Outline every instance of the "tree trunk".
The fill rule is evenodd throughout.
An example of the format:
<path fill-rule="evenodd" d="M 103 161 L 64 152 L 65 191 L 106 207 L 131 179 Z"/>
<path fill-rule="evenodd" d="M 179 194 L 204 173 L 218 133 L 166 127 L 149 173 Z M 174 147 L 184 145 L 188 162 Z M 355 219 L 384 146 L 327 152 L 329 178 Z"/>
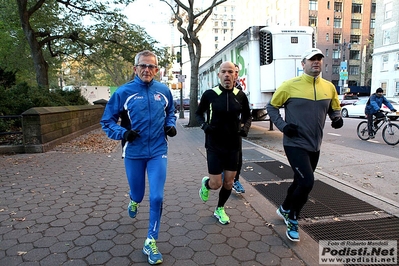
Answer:
<path fill-rule="evenodd" d="M 42 49 L 42 45 L 38 41 L 35 35 L 35 33 L 31 26 L 29 21 L 30 15 L 27 9 L 27 0 L 18 0 L 17 2 L 18 6 L 18 10 L 23 31 L 26 38 L 29 44 L 36 74 L 36 78 L 38 86 L 44 88 L 49 89 L 48 69 L 48 65 L 43 55 Z"/>

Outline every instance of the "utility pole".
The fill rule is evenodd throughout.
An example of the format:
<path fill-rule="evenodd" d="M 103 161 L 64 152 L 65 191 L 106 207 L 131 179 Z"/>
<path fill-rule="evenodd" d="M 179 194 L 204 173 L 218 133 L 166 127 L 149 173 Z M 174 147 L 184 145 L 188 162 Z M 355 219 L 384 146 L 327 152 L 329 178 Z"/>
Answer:
<path fill-rule="evenodd" d="M 344 43 L 339 45 L 342 46 L 343 53 L 343 57 L 340 66 L 340 85 L 341 83 L 340 91 L 340 95 L 348 91 L 346 91 L 348 76 L 348 68 L 347 63 L 345 57 L 346 50 L 346 46 L 348 45 L 348 49 L 351 49 L 350 44 L 346 43 L 345 39 L 344 38 Z"/>

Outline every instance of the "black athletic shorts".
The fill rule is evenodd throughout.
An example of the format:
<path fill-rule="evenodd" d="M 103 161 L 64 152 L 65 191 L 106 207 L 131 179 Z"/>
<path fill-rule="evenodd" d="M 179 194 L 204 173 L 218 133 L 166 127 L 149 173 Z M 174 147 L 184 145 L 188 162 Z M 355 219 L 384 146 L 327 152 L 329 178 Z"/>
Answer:
<path fill-rule="evenodd" d="M 216 174 L 221 174 L 224 170 L 233 171 L 237 171 L 239 162 L 239 151 L 235 152 L 225 152 L 215 151 L 207 149 L 207 160 L 208 170 L 209 174 L 218 175 Z"/>

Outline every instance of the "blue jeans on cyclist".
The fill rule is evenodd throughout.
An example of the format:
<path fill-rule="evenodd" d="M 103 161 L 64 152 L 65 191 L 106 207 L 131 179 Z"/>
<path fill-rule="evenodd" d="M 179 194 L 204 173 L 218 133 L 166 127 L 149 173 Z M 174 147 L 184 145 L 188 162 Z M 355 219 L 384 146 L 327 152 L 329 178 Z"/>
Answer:
<path fill-rule="evenodd" d="M 368 130 L 369 136 L 370 138 L 374 138 L 374 133 L 373 126 L 374 116 L 376 119 L 380 119 L 384 117 L 384 114 L 381 112 L 377 112 L 375 113 L 367 116 L 368 126 Z M 374 125 L 375 129 L 377 126 L 378 122 L 376 121 Z"/>

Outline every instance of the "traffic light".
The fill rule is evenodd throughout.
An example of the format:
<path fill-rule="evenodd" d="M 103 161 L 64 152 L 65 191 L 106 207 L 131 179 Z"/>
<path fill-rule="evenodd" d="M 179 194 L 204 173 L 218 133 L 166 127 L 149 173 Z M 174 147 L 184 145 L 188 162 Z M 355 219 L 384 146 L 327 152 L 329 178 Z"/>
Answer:
<path fill-rule="evenodd" d="M 177 51 L 176 56 L 177 63 L 180 63 L 181 61 L 181 54 L 182 53 L 178 52 Z"/>

